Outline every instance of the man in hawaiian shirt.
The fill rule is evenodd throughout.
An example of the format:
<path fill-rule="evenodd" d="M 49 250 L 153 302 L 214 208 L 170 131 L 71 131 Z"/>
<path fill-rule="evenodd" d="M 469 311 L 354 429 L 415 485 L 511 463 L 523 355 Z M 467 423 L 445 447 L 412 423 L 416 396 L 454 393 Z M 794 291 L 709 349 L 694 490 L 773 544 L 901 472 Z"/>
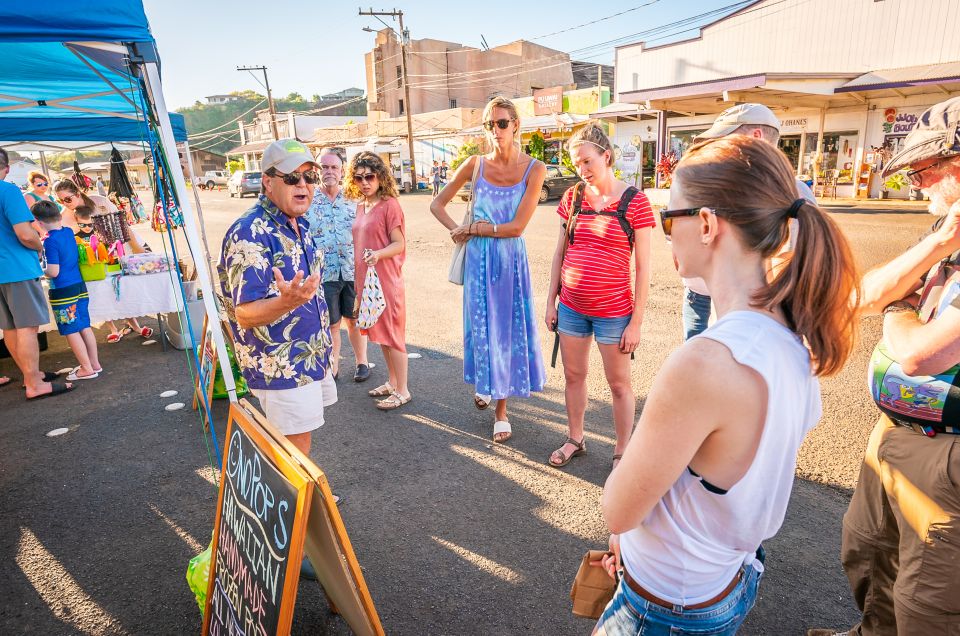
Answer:
<path fill-rule="evenodd" d="M 323 251 L 324 263 L 322 286 L 328 310 L 332 340 L 332 373 L 335 380 L 338 376 L 341 346 L 342 341 L 340 327 L 341 318 L 346 324 L 347 331 L 356 359 L 355 382 L 363 382 L 369 378 L 370 370 L 367 358 L 367 339 L 356 326 L 354 311 L 356 296 L 354 284 L 354 250 L 352 226 L 356 216 L 356 204 L 344 198 L 341 188 L 343 172 L 343 160 L 334 149 L 324 149 L 318 159 L 321 169 L 322 187 L 316 188 L 312 203 L 306 215 L 318 249 Z"/>
<path fill-rule="evenodd" d="M 260 402 L 268 420 L 305 454 L 310 452 L 311 432 L 324 424 L 324 408 L 337 401 L 336 387 L 328 371 L 331 346 L 328 311 L 323 294 L 317 293 L 323 274 L 323 255 L 314 245 L 305 215 L 311 204 L 315 186 L 319 182 L 318 166 L 306 146 L 294 139 L 280 139 L 265 149 L 262 162 L 263 190 L 256 204 L 230 226 L 223 242 L 219 270 L 223 294 L 236 338 L 236 355 L 248 385 Z"/>

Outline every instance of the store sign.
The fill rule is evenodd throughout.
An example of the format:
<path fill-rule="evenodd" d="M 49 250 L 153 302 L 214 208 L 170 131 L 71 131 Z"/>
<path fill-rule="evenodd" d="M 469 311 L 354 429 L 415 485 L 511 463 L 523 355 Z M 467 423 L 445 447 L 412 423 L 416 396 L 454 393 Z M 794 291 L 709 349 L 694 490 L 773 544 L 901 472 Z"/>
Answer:
<path fill-rule="evenodd" d="M 621 148 L 618 163 L 621 170 L 626 174 L 631 175 L 636 173 L 640 162 L 640 153 L 637 147 L 631 144 L 627 144 Z"/>
<path fill-rule="evenodd" d="M 883 131 L 885 135 L 905 135 L 911 131 L 918 121 L 920 113 L 915 113 L 899 111 L 895 108 L 887 108 L 884 112 L 884 116 L 882 124 Z"/>
<path fill-rule="evenodd" d="M 551 88 L 535 90 L 533 93 L 534 107 L 534 112 L 535 116 L 560 113 L 563 111 L 563 86 L 557 86 Z"/>
<path fill-rule="evenodd" d="M 807 126 L 808 118 L 794 118 L 792 119 L 786 119 L 782 120 L 780 132 L 783 134 L 799 132 L 805 131 Z"/>

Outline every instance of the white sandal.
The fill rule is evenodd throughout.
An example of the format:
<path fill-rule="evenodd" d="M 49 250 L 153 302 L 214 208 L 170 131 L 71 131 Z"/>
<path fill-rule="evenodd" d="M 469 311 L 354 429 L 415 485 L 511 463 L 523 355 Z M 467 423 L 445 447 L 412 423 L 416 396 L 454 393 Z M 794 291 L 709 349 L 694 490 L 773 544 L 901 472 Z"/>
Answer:
<path fill-rule="evenodd" d="M 503 443 L 512 438 L 512 429 L 509 421 L 504 420 L 500 421 L 496 421 L 494 425 L 493 436 L 493 441 L 496 443 Z M 506 434 L 506 437 L 499 439 L 496 436 L 501 434 Z"/>

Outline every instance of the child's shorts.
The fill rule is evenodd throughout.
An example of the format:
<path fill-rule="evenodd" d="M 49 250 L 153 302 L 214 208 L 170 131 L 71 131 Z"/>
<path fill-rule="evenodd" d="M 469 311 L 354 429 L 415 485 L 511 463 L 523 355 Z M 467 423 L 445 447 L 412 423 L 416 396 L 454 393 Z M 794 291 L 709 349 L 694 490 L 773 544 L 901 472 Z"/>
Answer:
<path fill-rule="evenodd" d="M 77 333 L 91 326 L 88 307 L 89 299 L 85 283 L 81 282 L 64 288 L 50 289 L 48 295 L 57 327 L 60 334 L 65 336 Z"/>

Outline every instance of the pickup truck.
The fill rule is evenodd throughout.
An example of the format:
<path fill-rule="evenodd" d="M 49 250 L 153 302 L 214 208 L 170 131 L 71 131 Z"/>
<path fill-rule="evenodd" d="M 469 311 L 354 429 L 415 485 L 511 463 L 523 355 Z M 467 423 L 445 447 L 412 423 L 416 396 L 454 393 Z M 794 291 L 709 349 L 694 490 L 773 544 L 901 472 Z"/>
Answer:
<path fill-rule="evenodd" d="M 206 171 L 203 176 L 198 176 L 196 185 L 201 189 L 206 189 L 211 190 L 215 187 L 224 187 L 226 186 L 230 176 L 229 172 L 225 170 L 217 170 L 213 171 Z"/>

